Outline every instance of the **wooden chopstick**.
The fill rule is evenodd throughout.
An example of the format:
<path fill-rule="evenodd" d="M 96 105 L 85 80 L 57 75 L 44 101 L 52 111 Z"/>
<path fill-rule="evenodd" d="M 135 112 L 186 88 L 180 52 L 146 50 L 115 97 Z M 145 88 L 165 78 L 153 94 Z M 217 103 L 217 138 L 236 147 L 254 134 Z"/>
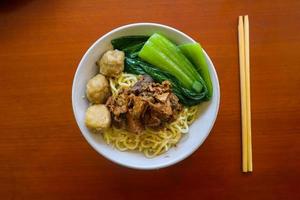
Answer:
<path fill-rule="evenodd" d="M 253 168 L 252 163 L 252 143 L 251 124 L 251 109 L 250 86 L 250 56 L 249 37 L 249 22 L 248 15 L 247 15 L 245 16 L 244 17 L 244 32 L 245 38 L 244 36 L 245 44 L 245 67 L 246 81 L 246 85 L 247 113 L 247 143 L 248 167 L 248 171 L 251 172 L 252 172 Z"/>
<path fill-rule="evenodd" d="M 242 135 L 242 168 L 243 172 L 250 172 L 253 170 L 252 161 L 252 150 L 251 127 L 251 116 L 250 93 L 250 62 L 249 39 L 249 21 L 248 16 L 245 16 L 243 21 L 243 16 L 239 16 L 238 32 L 239 40 L 239 50 L 240 72 L 240 79 L 241 101 Z"/>
<path fill-rule="evenodd" d="M 246 83 L 245 78 L 246 80 L 245 73 L 245 59 L 244 36 L 244 32 L 243 17 L 239 16 L 238 32 L 239 40 L 239 52 L 240 72 L 240 82 L 241 102 L 241 108 L 242 128 L 242 168 L 243 172 L 247 172 L 248 170 L 248 165 L 247 140 L 247 128 L 246 107 L 246 92 L 244 88 L 246 87 L 245 85 Z"/>

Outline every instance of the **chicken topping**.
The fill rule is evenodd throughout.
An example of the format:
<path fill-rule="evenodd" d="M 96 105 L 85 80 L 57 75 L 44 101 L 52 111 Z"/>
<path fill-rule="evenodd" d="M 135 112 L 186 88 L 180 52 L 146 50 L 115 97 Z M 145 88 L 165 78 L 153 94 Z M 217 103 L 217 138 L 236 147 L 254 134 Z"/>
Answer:
<path fill-rule="evenodd" d="M 154 83 L 151 77 L 147 75 L 143 75 L 140 79 L 131 89 L 126 89 L 122 91 L 117 95 L 109 98 L 106 104 L 108 108 L 112 114 L 113 124 L 121 128 L 125 128 L 129 131 L 136 133 L 140 133 L 144 130 L 146 126 L 154 128 L 158 128 L 162 127 L 165 123 L 169 123 L 175 120 L 182 109 L 182 106 L 179 102 L 179 100 L 176 95 L 173 94 L 171 90 L 171 86 L 169 81 L 165 81 L 161 84 L 157 83 Z"/>

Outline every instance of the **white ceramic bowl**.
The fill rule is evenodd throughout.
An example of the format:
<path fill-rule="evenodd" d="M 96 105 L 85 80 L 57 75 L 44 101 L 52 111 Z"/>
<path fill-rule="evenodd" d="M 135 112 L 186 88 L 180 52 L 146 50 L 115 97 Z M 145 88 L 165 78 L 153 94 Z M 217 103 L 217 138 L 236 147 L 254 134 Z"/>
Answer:
<path fill-rule="evenodd" d="M 208 64 L 213 85 L 213 98 L 208 102 L 201 103 L 201 116 L 191 125 L 189 133 L 184 135 L 178 145 L 162 155 L 150 159 L 145 157 L 142 153 L 136 152 L 121 152 L 106 144 L 103 140 L 101 134 L 94 134 L 89 131 L 84 124 L 85 112 L 89 104 L 86 98 L 82 98 L 85 96 L 86 82 L 98 72 L 98 67 L 96 66 L 96 62 L 103 53 L 112 47 L 110 43 L 111 40 L 118 37 L 128 35 L 150 35 L 154 33 L 161 33 L 177 44 L 195 42 L 192 38 L 181 32 L 171 27 L 159 24 L 149 23 L 136 23 L 123 26 L 115 29 L 106 34 L 99 39 L 90 47 L 81 60 L 74 77 L 72 91 L 72 102 L 74 114 L 78 125 L 83 135 L 90 145 L 99 153 L 108 159 L 118 164 L 128 167 L 138 169 L 156 169 L 166 167 L 174 164 L 184 159 L 193 153 L 204 141 L 209 134 L 214 124 L 218 113 L 220 97 L 220 92 L 218 78 L 212 62 L 205 52 L 206 59 Z"/>

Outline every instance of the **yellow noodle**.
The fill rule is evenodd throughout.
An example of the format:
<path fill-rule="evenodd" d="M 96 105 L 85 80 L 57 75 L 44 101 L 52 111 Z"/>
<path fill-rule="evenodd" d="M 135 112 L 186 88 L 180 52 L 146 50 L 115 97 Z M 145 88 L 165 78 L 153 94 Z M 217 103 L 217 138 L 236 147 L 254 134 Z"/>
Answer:
<path fill-rule="evenodd" d="M 193 106 L 191 107 L 184 107 L 184 108 L 175 121 L 169 124 L 166 124 L 164 129 L 159 131 L 147 128 L 143 133 L 139 134 L 134 134 L 122 129 L 118 129 L 113 127 L 105 131 L 103 134 L 104 141 L 109 144 L 121 151 L 131 150 L 135 150 L 143 153 L 147 157 L 151 158 L 159 155 L 167 151 L 174 146 L 180 141 L 182 134 L 188 133 L 189 127 L 198 116 L 199 111 L 198 106 Z M 137 82 L 138 76 L 133 74 L 123 73 L 117 78 L 110 78 L 109 81 L 112 93 L 112 95 L 116 95 L 120 90 L 131 87 Z"/>

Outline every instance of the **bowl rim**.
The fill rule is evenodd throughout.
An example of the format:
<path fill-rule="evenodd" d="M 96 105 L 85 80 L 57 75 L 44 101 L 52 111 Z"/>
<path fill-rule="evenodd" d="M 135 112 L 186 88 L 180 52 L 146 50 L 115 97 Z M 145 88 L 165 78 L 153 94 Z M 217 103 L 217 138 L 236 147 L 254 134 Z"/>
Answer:
<path fill-rule="evenodd" d="M 71 97 L 73 112 L 77 125 L 81 133 L 90 146 L 98 153 L 104 157 L 112 162 L 125 167 L 133 169 L 144 170 L 153 170 L 158 169 L 165 168 L 178 163 L 185 159 L 194 153 L 204 142 L 207 138 L 211 131 L 216 121 L 220 105 L 220 99 L 221 97 L 219 81 L 217 73 L 213 63 L 208 55 L 203 48 L 203 51 L 209 63 L 212 67 L 212 72 L 216 78 L 216 84 L 215 88 L 218 92 L 218 96 L 216 100 L 216 106 L 215 112 L 213 115 L 214 117 L 211 123 L 207 132 L 204 136 L 202 140 L 190 151 L 186 153 L 181 157 L 179 159 L 175 159 L 170 162 L 160 164 L 148 166 L 140 166 L 132 165 L 127 163 L 119 162 L 118 159 L 114 159 L 98 150 L 96 147 L 85 134 L 78 122 L 77 109 L 74 103 L 75 101 L 75 82 L 79 76 L 78 72 L 84 61 L 94 47 L 99 42 L 104 38 L 113 33 L 127 28 L 139 26 L 154 26 L 163 28 L 171 30 L 180 34 L 187 38 L 193 42 L 197 42 L 195 40 L 183 32 L 175 28 L 163 24 L 148 22 L 141 22 L 137 23 L 132 23 L 120 26 L 115 28 L 103 35 L 94 42 L 87 50 L 84 54 L 77 66 L 74 76 L 72 84 L 72 97 Z"/>

